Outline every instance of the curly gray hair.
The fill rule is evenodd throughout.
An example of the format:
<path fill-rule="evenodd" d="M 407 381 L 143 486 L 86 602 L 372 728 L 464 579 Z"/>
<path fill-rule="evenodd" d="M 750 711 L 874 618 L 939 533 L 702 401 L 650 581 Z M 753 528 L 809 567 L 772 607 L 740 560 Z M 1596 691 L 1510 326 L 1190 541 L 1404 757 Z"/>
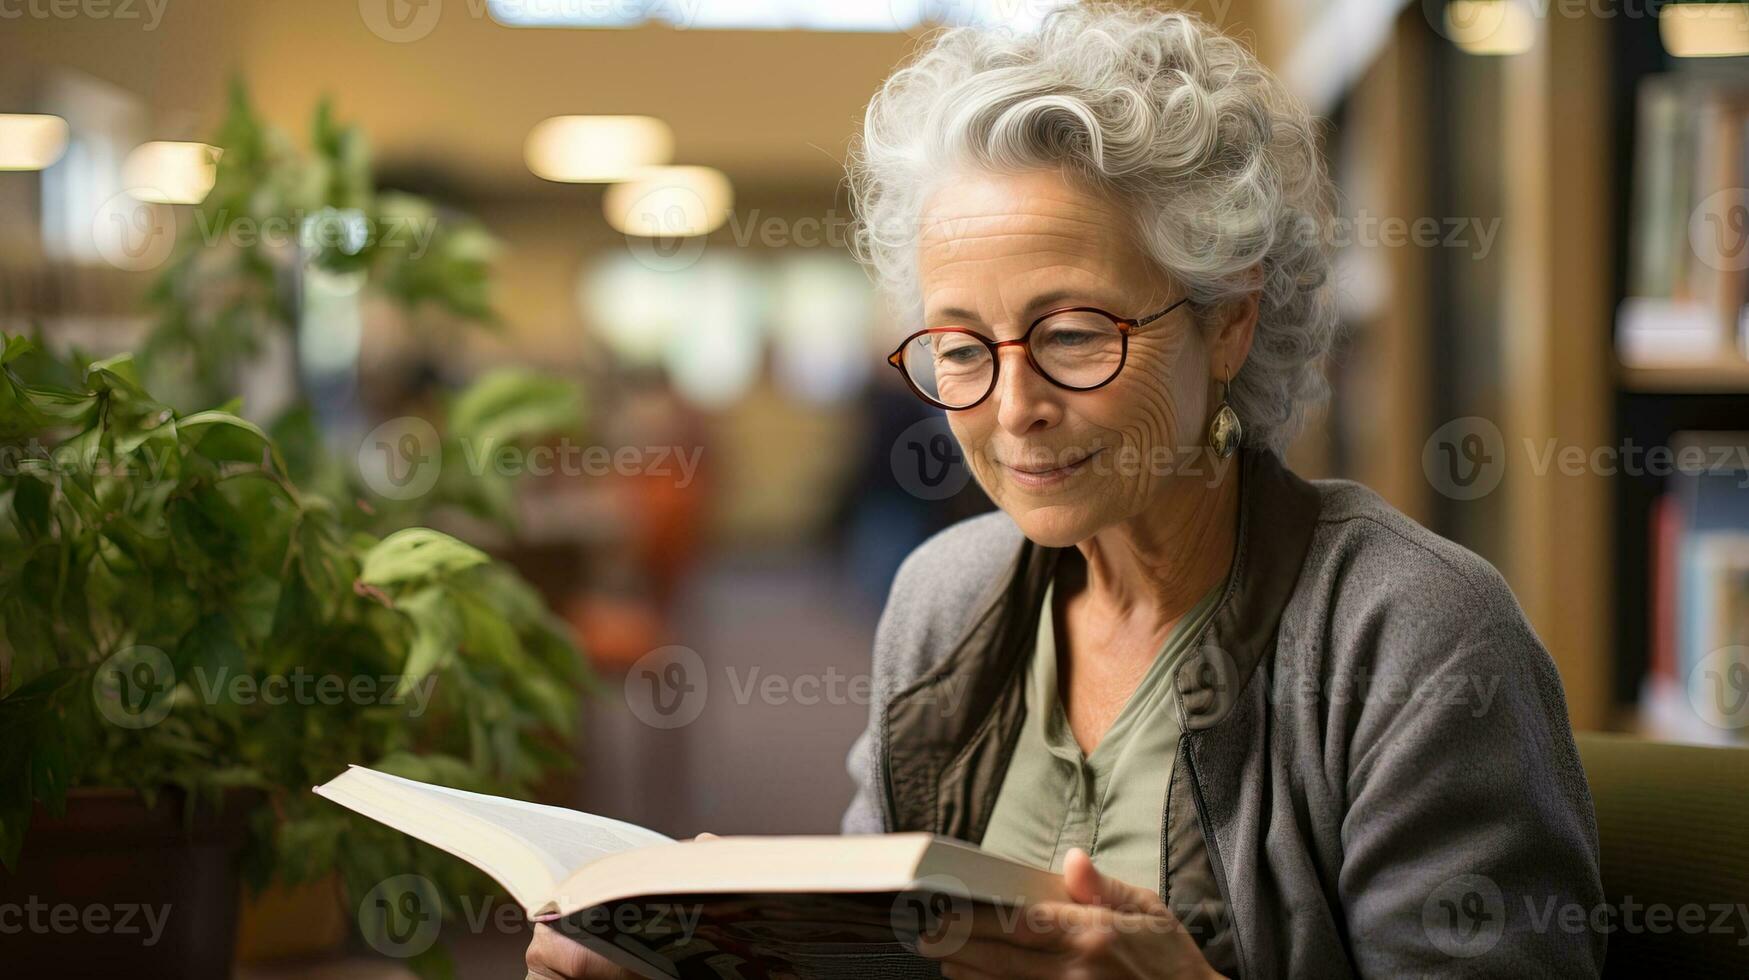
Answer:
<path fill-rule="evenodd" d="M 1283 450 L 1304 423 L 1307 410 L 1328 394 L 1322 365 L 1336 335 L 1337 315 L 1330 278 L 1333 189 L 1324 165 L 1312 116 L 1242 44 L 1187 13 L 1100 3 L 1068 7 L 1051 13 L 1033 34 L 971 27 L 947 30 L 888 78 L 867 108 L 863 133 L 852 150 L 848 172 L 855 213 L 853 249 L 901 311 L 920 313 L 915 248 L 920 210 L 937 177 L 965 167 L 1007 172 L 1055 167 L 1133 205 L 1138 243 L 1158 265 L 1185 287 L 1199 313 L 1256 291 L 1260 311 L 1251 350 L 1228 395 L 1246 426 L 1246 442 Z"/>

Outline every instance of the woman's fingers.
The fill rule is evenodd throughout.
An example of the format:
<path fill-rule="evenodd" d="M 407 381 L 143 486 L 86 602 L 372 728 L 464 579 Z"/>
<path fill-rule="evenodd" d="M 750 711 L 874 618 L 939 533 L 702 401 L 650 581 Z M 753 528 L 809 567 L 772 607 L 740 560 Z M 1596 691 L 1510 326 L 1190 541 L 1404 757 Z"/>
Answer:
<path fill-rule="evenodd" d="M 636 980 L 634 975 L 559 933 L 544 923 L 536 924 L 534 935 L 525 956 L 528 977 L 537 980 Z"/>
<path fill-rule="evenodd" d="M 1154 891 L 1122 881 L 1099 872 L 1084 849 L 1074 848 L 1065 858 L 1064 875 L 1065 884 L 1072 898 L 1083 905 L 1095 905 L 1113 909 L 1153 915 L 1170 914 L 1168 907 Z"/>
<path fill-rule="evenodd" d="M 1059 952 L 1067 948 L 1069 936 L 1075 927 L 1082 925 L 1090 909 L 1068 903 L 1046 902 L 1017 908 L 979 903 L 974 906 L 969 927 L 960 930 L 961 935 L 974 939 L 1000 941 L 1011 945 L 1050 952 Z M 955 935 L 950 926 L 948 937 Z"/>

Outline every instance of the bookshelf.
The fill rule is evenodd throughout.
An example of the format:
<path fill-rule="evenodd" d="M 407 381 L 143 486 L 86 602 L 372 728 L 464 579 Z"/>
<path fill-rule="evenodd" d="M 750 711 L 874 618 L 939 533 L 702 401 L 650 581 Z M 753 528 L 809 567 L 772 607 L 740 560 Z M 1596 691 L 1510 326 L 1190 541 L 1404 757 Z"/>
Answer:
<path fill-rule="evenodd" d="M 1620 176 L 1613 196 L 1618 232 L 1613 243 L 1613 411 L 1617 445 L 1670 446 L 1741 442 L 1749 425 L 1749 351 L 1738 325 L 1749 274 L 1692 242 L 1690 223 L 1707 220 L 1706 199 L 1716 192 L 1749 185 L 1749 58 L 1677 59 L 1667 55 L 1653 20 L 1620 17 L 1610 26 L 1612 153 Z M 1705 647 L 1717 647 L 1730 628 L 1715 610 L 1723 593 L 1699 582 L 1693 563 L 1717 548 L 1721 499 L 1730 513 L 1731 497 L 1713 491 L 1707 503 L 1710 539 L 1681 537 L 1683 521 L 1693 521 L 1696 476 L 1665 472 L 1624 472 L 1613 475 L 1615 539 L 1611 587 L 1614 626 L 1612 699 L 1615 723 L 1657 737 L 1691 741 L 1741 741 L 1749 731 L 1702 720 L 1688 682 L 1703 675 Z M 1636 320 L 1648 295 L 1685 313 L 1662 322 L 1657 315 Z M 1684 200 L 1665 215 L 1649 213 L 1648 199 L 1676 191 Z M 1693 186 L 1670 187 L 1670 168 Z M 1669 507 L 1685 514 L 1670 528 Z M 1711 540 L 1698 550 L 1685 541 Z M 1685 351 L 1696 336 L 1702 349 Z M 1745 497 L 1736 513 L 1749 513 Z"/>
<path fill-rule="evenodd" d="M 1352 339 L 1337 359 L 1334 469 L 1370 485 L 1408 515 L 1487 558 L 1503 573 L 1562 675 L 1572 722 L 1580 729 L 1608 728 L 1614 717 L 1617 663 L 1612 651 L 1614 488 L 1609 481 L 1509 465 L 1498 489 L 1474 499 L 1454 499 L 1436 491 L 1425 471 L 1426 446 L 1435 430 L 1452 419 L 1482 418 L 1497 426 L 1507 447 L 1565 445 L 1608 446 L 1614 436 L 1618 365 L 1611 343 L 1613 241 L 1621 224 L 1611 207 L 1615 174 L 1610 152 L 1610 28 L 1601 18 L 1548 16 L 1529 50 L 1506 57 L 1479 57 L 1462 51 L 1432 26 L 1440 7 L 1409 5 L 1397 12 L 1386 45 L 1335 99 L 1336 171 L 1348 204 L 1376 215 L 1434 215 L 1448 222 L 1494 223 L 1499 235 L 1490 250 L 1471 238 L 1464 247 L 1359 249 L 1354 259 L 1371 263 L 1380 294 L 1359 317 L 1348 312 Z"/>
<path fill-rule="evenodd" d="M 1652 514 L 1669 487 L 1668 475 L 1618 463 L 1635 453 L 1749 426 L 1749 245 L 1749 58 L 1675 59 L 1666 53 L 1656 17 L 1555 12 L 1539 15 L 1524 50 L 1502 56 L 1478 57 L 1440 34 L 1438 1 L 1401 8 L 1382 49 L 1330 99 L 1339 146 L 1332 163 L 1350 203 L 1385 213 L 1500 219 L 1499 246 L 1489 255 L 1376 248 L 1370 259 L 1378 297 L 1350 323 L 1355 339 L 1343 355 L 1327 452 L 1334 470 L 1367 482 L 1403 511 L 1489 559 L 1502 571 L 1563 676 L 1571 719 L 1579 729 L 1640 728 L 1679 739 L 1642 700 L 1653 644 Z M 1472 416 L 1492 421 L 1509 447 L 1574 446 L 1607 463 L 1561 473 L 1509 467 L 1497 490 L 1478 499 L 1451 499 L 1429 489 L 1421 447 L 1437 425 Z M 1741 215 L 1727 210 L 1701 230 L 1743 232 L 1736 250 L 1709 249 L 1690 226 L 1716 212 L 1686 200 L 1653 234 L 1640 231 L 1649 185 L 1673 200 L 1704 184 L 1701 173 L 1734 175 L 1718 189 L 1738 188 Z M 1662 104 L 1655 158 L 1689 167 L 1693 185 L 1646 182 L 1646 102 Z M 1671 134 L 1694 134 L 1693 116 L 1711 119 L 1725 135 L 1682 150 Z M 1647 241 L 1674 250 L 1662 267 L 1647 275 Z M 1719 93 L 1688 107 L 1690 86 Z M 1300 20 L 1339 19 L 1336 5 Z M 1623 334 L 1624 318 L 1643 328 Z"/>
<path fill-rule="evenodd" d="M 1650 395 L 1715 394 L 1734 394 L 1749 397 L 1749 361 L 1716 359 L 1712 361 L 1675 362 L 1667 364 L 1618 364 L 1617 385 L 1623 392 Z"/>

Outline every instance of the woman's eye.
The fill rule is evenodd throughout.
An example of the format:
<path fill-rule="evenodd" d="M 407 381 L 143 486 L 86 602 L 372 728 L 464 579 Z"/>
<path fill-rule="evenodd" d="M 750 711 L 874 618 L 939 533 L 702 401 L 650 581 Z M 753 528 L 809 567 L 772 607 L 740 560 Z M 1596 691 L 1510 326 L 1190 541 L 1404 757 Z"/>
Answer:
<path fill-rule="evenodd" d="M 1066 330 L 1058 330 L 1051 333 L 1047 338 L 1049 345 L 1057 347 L 1071 347 L 1084 346 L 1093 342 L 1097 335 L 1089 331 Z"/>
<path fill-rule="evenodd" d="M 977 345 L 963 344 L 955 347 L 938 351 L 937 356 L 938 360 L 955 364 L 967 364 L 977 360 L 982 349 Z"/>

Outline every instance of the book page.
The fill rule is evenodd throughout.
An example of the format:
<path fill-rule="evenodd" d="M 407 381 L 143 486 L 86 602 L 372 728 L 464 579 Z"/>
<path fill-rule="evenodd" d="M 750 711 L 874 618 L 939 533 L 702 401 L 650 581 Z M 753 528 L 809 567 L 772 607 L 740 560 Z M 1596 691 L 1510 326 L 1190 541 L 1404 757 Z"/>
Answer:
<path fill-rule="evenodd" d="M 626 822 L 564 808 L 468 792 L 410 780 L 384 773 L 375 774 L 414 791 L 435 794 L 447 804 L 516 835 L 539 853 L 557 880 L 562 880 L 589 863 L 612 854 L 661 843 L 674 843 L 673 837 Z"/>
<path fill-rule="evenodd" d="M 314 791 L 324 797 L 462 858 L 495 878 L 530 912 L 543 905 L 553 887 L 586 865 L 607 856 L 650 845 L 674 842 L 668 836 L 625 822 L 569 810 L 441 787 L 356 766 Z"/>

